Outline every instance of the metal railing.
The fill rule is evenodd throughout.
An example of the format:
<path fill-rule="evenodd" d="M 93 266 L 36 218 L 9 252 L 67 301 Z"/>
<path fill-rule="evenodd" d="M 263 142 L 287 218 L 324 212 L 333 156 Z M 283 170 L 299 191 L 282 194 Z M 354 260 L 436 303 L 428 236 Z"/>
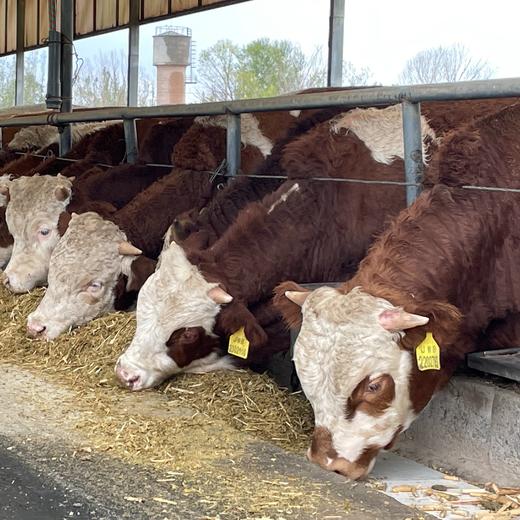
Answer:
<path fill-rule="evenodd" d="M 508 97 L 520 97 L 520 78 L 503 79 L 424 85 L 361 88 L 350 90 L 325 91 L 309 94 L 296 94 L 271 98 L 254 99 L 182 105 L 165 105 L 150 107 L 127 107 L 105 108 L 83 112 L 60 113 L 56 112 L 42 115 L 24 116 L 0 120 L 0 127 L 49 124 L 64 127 L 71 123 L 123 119 L 124 125 L 128 161 L 133 162 L 138 154 L 135 120 L 145 118 L 215 115 L 227 115 L 227 176 L 236 176 L 240 168 L 240 151 L 241 145 L 240 114 L 268 111 L 308 109 L 316 109 L 337 106 L 348 108 L 403 103 L 403 123 L 405 163 L 405 175 L 407 191 L 407 201 L 410 205 L 418 194 L 422 177 L 422 143 L 420 113 L 420 102 Z"/>

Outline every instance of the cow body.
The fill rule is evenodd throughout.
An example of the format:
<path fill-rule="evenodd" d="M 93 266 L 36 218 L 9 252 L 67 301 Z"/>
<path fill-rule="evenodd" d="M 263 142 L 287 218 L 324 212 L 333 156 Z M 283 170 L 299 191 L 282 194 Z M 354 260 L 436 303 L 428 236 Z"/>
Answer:
<path fill-rule="evenodd" d="M 310 293 L 291 283 L 283 285 L 278 290 L 278 302 L 290 322 L 298 322 L 300 305 L 303 319 L 295 350 L 294 359 L 302 387 L 313 406 L 316 427 L 309 458 L 324 468 L 342 473 L 351 478 L 361 478 L 369 472 L 380 449 L 391 446 L 401 431 L 406 429 L 438 389 L 444 385 L 466 353 L 476 349 L 483 331 L 498 320 L 505 320 L 517 314 L 520 307 L 520 278 L 518 274 L 520 232 L 515 224 L 520 214 L 517 194 L 463 190 L 460 186 L 470 184 L 519 188 L 520 182 L 516 173 L 520 164 L 517 137 L 520 130 L 520 106 L 515 105 L 476 122 L 447 136 L 429 171 L 430 182 L 440 183 L 422 194 L 412 206 L 401 213 L 372 247 L 356 275 L 338 290 L 324 287 Z M 438 345 L 440 369 L 420 370 L 415 351 L 430 332 Z M 435 347 L 430 350 L 435 359 Z"/>

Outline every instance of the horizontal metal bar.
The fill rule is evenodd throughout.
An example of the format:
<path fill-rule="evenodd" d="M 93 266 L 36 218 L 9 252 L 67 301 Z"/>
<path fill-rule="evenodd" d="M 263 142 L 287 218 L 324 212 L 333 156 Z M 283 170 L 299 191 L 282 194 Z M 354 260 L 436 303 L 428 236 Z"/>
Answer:
<path fill-rule="evenodd" d="M 223 115 L 230 112 L 235 114 L 265 111 L 323 108 L 333 106 L 343 106 L 347 108 L 357 106 L 369 106 L 401 103 L 404 99 L 412 102 L 469 99 L 481 99 L 503 97 L 520 97 L 520 77 L 503 79 L 424 85 L 362 88 L 351 90 L 282 96 L 270 98 L 255 99 L 182 105 L 163 105 L 151 107 L 120 107 L 69 113 L 56 113 L 37 116 L 29 116 L 0 120 L 0 126 L 36 125 L 70 123 L 75 122 L 162 117 L 213 115 Z"/>

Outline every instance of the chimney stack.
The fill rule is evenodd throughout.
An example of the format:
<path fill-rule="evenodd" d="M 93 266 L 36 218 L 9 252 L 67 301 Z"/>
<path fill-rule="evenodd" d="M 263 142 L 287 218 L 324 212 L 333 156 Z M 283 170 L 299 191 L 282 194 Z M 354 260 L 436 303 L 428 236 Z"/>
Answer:
<path fill-rule="evenodd" d="M 191 64 L 191 29 L 184 27 L 163 26 L 156 29 L 156 35 L 153 36 L 153 63 L 157 68 L 157 105 L 170 104 L 181 104 L 185 103 L 185 94 L 186 72 L 187 67 Z"/>

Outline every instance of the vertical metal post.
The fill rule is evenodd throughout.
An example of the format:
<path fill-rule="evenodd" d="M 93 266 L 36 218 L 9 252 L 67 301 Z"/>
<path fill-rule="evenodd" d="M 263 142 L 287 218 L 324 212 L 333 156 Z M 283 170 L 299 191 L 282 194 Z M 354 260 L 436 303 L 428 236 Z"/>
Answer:
<path fill-rule="evenodd" d="M 421 184 L 423 179 L 423 173 L 424 167 L 422 151 L 422 143 L 421 118 L 420 103 L 412 103 L 405 100 L 402 103 L 402 110 L 404 145 L 405 179 L 407 183 L 414 184 L 419 184 L 419 186 L 411 185 L 407 185 L 406 194 L 407 205 L 412 204 L 422 190 Z"/>
<path fill-rule="evenodd" d="M 125 119 L 123 123 L 124 125 L 125 142 L 126 148 L 126 158 L 127 162 L 133 164 L 137 161 L 138 153 L 138 148 L 137 133 L 136 128 L 135 119 Z"/>
<path fill-rule="evenodd" d="M 61 92 L 62 102 L 60 112 L 72 112 L 72 86 L 73 64 L 73 47 L 74 25 L 74 19 L 73 0 L 61 0 L 61 22 L 62 44 Z M 66 125 L 60 135 L 60 156 L 65 155 L 70 150 L 72 142 L 71 129 L 70 125 Z"/>
<path fill-rule="evenodd" d="M 241 153 L 241 123 L 240 114 L 236 114 L 228 113 L 227 116 L 227 175 L 232 177 L 237 175 L 240 169 Z"/>
<path fill-rule="evenodd" d="M 139 0 L 130 0 L 129 34 L 128 59 L 128 80 L 127 103 L 128 106 L 138 106 L 138 87 L 139 65 L 139 33 L 140 29 L 139 24 Z"/>
<path fill-rule="evenodd" d="M 342 81 L 343 51 L 344 27 L 345 0 L 330 0 L 330 18 L 329 27 L 328 60 L 327 86 L 342 86 Z"/>
<path fill-rule="evenodd" d="M 49 29 L 48 38 L 49 42 L 48 47 L 48 77 L 47 84 L 46 105 L 48 109 L 60 109 L 61 105 L 60 75 L 61 73 L 61 48 L 60 33 L 58 32 L 57 23 L 56 0 L 49 0 Z"/>
<path fill-rule="evenodd" d="M 25 33 L 25 0 L 17 0 L 16 45 L 16 60 L 15 83 L 15 105 L 23 105 L 24 101 L 24 55 Z"/>

